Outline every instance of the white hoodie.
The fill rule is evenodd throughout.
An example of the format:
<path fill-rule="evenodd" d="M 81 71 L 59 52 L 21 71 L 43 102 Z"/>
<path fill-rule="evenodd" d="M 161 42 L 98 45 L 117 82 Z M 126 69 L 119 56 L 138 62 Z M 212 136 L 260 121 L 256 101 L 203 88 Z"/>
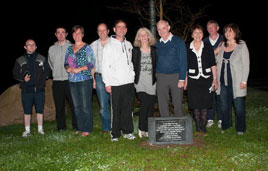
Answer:
<path fill-rule="evenodd" d="M 130 42 L 125 39 L 121 42 L 112 36 L 110 39 L 109 43 L 106 44 L 103 50 L 102 69 L 102 77 L 105 84 L 105 86 L 118 86 L 127 84 L 132 83 L 134 83 L 134 78 L 135 74 L 133 69 L 132 56 L 132 48 L 133 48 Z"/>

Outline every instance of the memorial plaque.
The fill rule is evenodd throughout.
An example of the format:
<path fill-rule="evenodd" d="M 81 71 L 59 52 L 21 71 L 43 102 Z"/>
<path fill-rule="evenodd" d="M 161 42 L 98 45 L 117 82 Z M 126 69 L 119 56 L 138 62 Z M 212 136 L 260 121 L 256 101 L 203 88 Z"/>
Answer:
<path fill-rule="evenodd" d="M 166 144 L 192 144 L 193 142 L 192 117 L 188 116 L 183 116 L 185 117 L 152 117 L 148 118 L 148 127 L 149 139 L 149 143 L 153 145 Z"/>

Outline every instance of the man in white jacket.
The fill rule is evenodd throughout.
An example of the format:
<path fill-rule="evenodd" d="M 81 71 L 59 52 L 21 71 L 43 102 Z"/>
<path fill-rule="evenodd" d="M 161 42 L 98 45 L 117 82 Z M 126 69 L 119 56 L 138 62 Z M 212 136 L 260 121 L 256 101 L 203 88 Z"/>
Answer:
<path fill-rule="evenodd" d="M 117 141 L 123 131 L 123 137 L 132 140 L 136 138 L 133 134 L 133 122 L 132 113 L 134 102 L 134 78 L 135 74 L 133 69 L 132 58 L 132 46 L 130 42 L 126 40 L 125 35 L 127 31 L 126 22 L 119 20 L 115 22 L 113 30 L 115 32 L 115 36 L 111 36 L 110 41 L 104 48 L 103 52 L 102 69 L 102 75 L 105 86 L 106 91 L 111 94 L 111 98 L 113 111 L 112 130 L 112 142 Z"/>

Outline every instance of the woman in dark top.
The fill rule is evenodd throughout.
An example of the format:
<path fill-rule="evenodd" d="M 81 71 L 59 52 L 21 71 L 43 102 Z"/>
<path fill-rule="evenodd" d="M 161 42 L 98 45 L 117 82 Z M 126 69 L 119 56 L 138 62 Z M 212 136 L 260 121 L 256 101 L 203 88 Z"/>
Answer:
<path fill-rule="evenodd" d="M 203 40 L 203 27 L 197 25 L 192 28 L 192 33 L 193 41 L 187 47 L 188 68 L 188 72 L 185 87 L 188 91 L 188 106 L 193 112 L 196 124 L 196 131 L 198 132 L 203 131 L 201 132 L 206 132 L 206 128 L 207 114 L 208 109 L 212 107 L 212 96 L 211 92 L 218 88 L 218 84 L 216 78 L 216 66 L 214 53 L 212 47 L 207 43 L 203 43 L 202 38 Z"/>
<path fill-rule="evenodd" d="M 134 47 L 132 51 L 132 61 L 134 66 L 135 76 L 135 86 L 138 97 L 140 101 L 139 121 L 139 125 L 138 134 L 140 138 L 144 137 L 148 137 L 148 117 L 153 117 L 153 113 L 156 91 L 156 86 L 155 84 L 156 80 L 155 76 L 156 58 L 157 58 L 156 53 L 156 48 L 152 46 L 156 43 L 154 36 L 147 28 L 140 28 L 137 33 L 135 39 L 134 43 Z"/>

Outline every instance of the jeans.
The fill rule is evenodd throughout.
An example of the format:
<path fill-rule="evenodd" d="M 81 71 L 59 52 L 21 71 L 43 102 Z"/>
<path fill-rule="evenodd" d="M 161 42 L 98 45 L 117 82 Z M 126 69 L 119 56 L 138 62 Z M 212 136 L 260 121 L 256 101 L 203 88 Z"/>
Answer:
<path fill-rule="evenodd" d="M 232 125 L 232 106 L 234 107 L 235 113 L 235 127 L 237 132 L 245 132 L 246 130 L 246 120 L 245 101 L 245 97 L 235 97 L 237 98 L 233 99 L 233 90 L 232 86 L 226 86 L 222 84 L 221 85 L 220 100 L 221 104 L 222 118 L 222 130 L 225 130 L 231 127 Z"/>
<path fill-rule="evenodd" d="M 74 105 L 74 109 L 77 120 L 78 128 L 79 131 L 86 132 L 92 132 L 93 128 L 92 106 L 92 95 L 93 83 L 92 79 L 88 80 L 87 80 L 79 82 L 69 82 L 71 93 Z"/>
<path fill-rule="evenodd" d="M 105 131 L 110 131 L 111 129 L 111 121 L 109 107 L 110 94 L 106 92 L 105 87 L 105 85 L 102 79 L 102 78 L 101 74 L 95 73 L 96 89 L 96 91 L 98 98 L 100 106 L 100 112 L 102 124 L 102 130 Z"/>

